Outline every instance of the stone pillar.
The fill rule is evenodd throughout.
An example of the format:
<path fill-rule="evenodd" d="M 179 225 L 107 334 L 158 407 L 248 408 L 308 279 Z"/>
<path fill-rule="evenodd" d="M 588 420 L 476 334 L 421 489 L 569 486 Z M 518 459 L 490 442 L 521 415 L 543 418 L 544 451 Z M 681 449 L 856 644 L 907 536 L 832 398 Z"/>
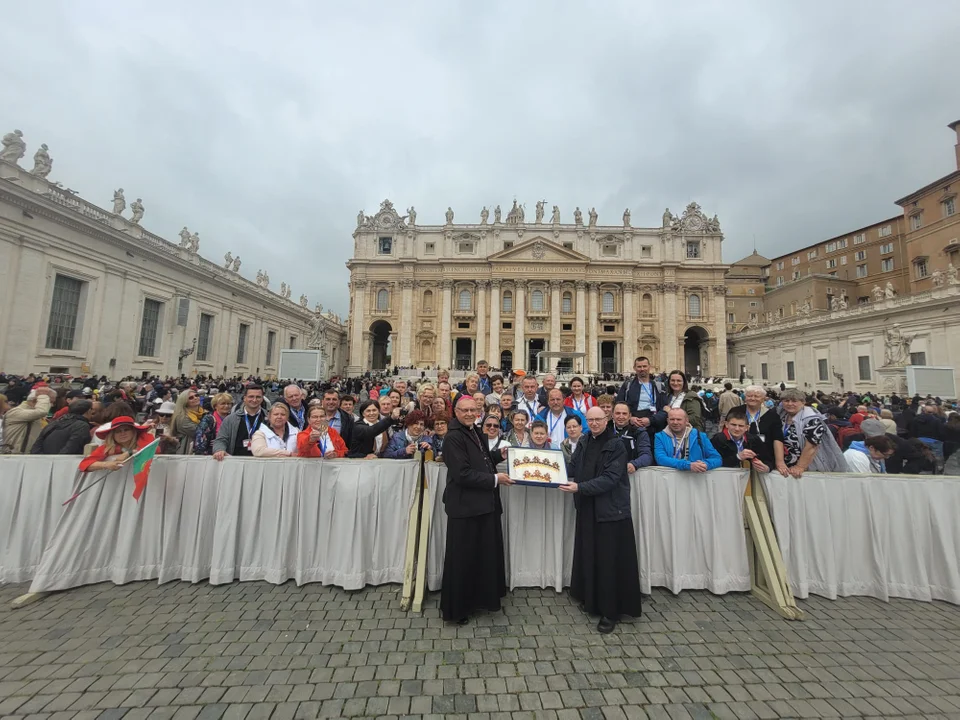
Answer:
<path fill-rule="evenodd" d="M 440 325 L 440 335 L 439 364 L 441 368 L 449 370 L 451 366 L 451 332 L 452 310 L 451 302 L 452 284 L 451 280 L 441 280 L 442 294 Z"/>
<path fill-rule="evenodd" d="M 477 322 L 475 352 L 475 363 L 483 359 L 490 361 L 486 356 L 487 350 L 486 335 L 487 331 L 486 322 L 486 315 L 487 289 L 489 285 L 489 280 L 481 280 L 477 282 L 476 311 Z"/>
<path fill-rule="evenodd" d="M 575 326 L 576 330 L 575 349 L 577 353 L 586 353 L 586 328 L 587 324 L 586 303 L 585 291 L 586 285 L 585 281 L 579 280 L 575 282 L 576 290 L 576 313 Z M 580 372 L 587 372 L 587 358 L 584 357 L 580 359 Z"/>
<path fill-rule="evenodd" d="M 561 350 L 561 281 L 557 279 L 550 280 L 551 294 L 551 303 L 550 338 L 549 351 L 554 353 Z M 551 358 L 550 365 L 555 366 L 558 358 Z"/>
<path fill-rule="evenodd" d="M 628 373 L 637 354 L 637 327 L 635 305 L 634 282 L 625 282 L 623 286 L 622 294 L 623 310 L 623 347 L 619 371 Z"/>
<path fill-rule="evenodd" d="M 406 367 L 412 366 L 414 328 L 413 295 L 414 281 L 410 278 L 402 278 L 400 282 L 402 300 L 398 336 L 397 360 L 395 364 Z"/>
<path fill-rule="evenodd" d="M 713 289 L 714 317 L 714 341 L 713 346 L 714 355 L 710 359 L 710 375 L 726 377 L 728 372 L 727 361 L 726 316 L 726 286 L 717 284 Z M 738 368 L 735 374 L 739 375 Z"/>
<path fill-rule="evenodd" d="M 598 336 L 599 310 L 598 305 L 598 283 L 594 282 L 588 282 L 587 287 L 589 294 L 589 309 L 586 319 L 586 323 L 588 332 L 587 351 L 587 372 L 592 373 L 599 373 Z"/>
<path fill-rule="evenodd" d="M 663 303 L 661 316 L 663 325 L 662 346 L 664 350 L 663 362 L 665 367 L 659 369 L 668 372 L 674 369 L 682 369 L 682 351 L 678 357 L 678 343 L 677 326 L 678 322 L 677 307 L 677 295 L 678 286 L 674 283 L 666 283 L 662 286 L 663 296 Z M 682 338 L 680 340 L 682 348 Z"/>
<path fill-rule="evenodd" d="M 525 297 L 527 284 L 526 280 L 515 280 L 514 303 L 514 311 L 515 315 L 514 330 L 514 342 L 513 365 L 514 369 L 526 369 L 525 324 Z"/>
<path fill-rule="evenodd" d="M 500 363 L 500 339 L 501 323 L 500 319 L 501 301 L 501 296 L 500 291 L 501 283 L 501 279 L 494 279 L 490 281 L 491 288 L 490 299 L 489 347 L 488 351 L 489 355 L 488 360 L 492 367 L 499 367 Z"/>
<path fill-rule="evenodd" d="M 351 319 L 350 363 L 348 374 L 356 376 L 361 374 L 370 369 L 366 361 L 364 344 L 365 326 L 365 295 L 368 282 L 363 279 L 357 279 L 352 282 L 353 304 L 353 313 Z"/>

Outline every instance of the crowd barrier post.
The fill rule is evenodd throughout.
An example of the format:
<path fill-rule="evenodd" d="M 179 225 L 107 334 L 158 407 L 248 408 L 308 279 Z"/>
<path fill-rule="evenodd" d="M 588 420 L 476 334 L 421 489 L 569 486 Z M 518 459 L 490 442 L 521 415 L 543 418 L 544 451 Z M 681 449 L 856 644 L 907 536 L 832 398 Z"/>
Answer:
<path fill-rule="evenodd" d="M 805 613 L 796 605 L 769 511 L 762 477 L 755 469 L 751 468 L 744 496 L 744 513 L 746 524 L 747 547 L 751 578 L 751 592 L 755 597 L 788 620 L 805 620 Z"/>
<path fill-rule="evenodd" d="M 431 506 L 427 484 L 426 463 L 433 461 L 433 453 L 429 450 L 422 452 L 418 450 L 416 454 L 419 468 L 414 500 L 411 504 L 405 558 L 404 581 L 401 602 L 401 610 L 411 610 L 416 613 L 422 612 L 426 578 L 426 559 L 431 511 Z"/>

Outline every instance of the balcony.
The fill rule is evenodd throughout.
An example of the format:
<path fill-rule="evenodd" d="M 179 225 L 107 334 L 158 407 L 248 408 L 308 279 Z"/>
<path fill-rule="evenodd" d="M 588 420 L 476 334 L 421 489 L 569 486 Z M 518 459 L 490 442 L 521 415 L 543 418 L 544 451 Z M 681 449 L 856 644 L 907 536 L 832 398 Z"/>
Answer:
<path fill-rule="evenodd" d="M 618 310 L 613 312 L 601 312 L 599 317 L 601 322 L 606 321 L 617 321 L 621 319 L 621 314 Z"/>
<path fill-rule="evenodd" d="M 458 309 L 454 309 L 453 314 L 454 318 L 459 319 L 471 319 L 476 315 L 473 309 Z"/>

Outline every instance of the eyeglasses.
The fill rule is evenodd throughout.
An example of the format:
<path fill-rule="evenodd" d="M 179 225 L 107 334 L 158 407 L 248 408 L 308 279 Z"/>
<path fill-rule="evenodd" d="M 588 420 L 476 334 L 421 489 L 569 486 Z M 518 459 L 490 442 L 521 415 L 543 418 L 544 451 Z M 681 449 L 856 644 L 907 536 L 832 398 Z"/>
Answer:
<path fill-rule="evenodd" d="M 484 423 L 484 428 L 498 428 L 498 424 L 494 423 L 486 423 L 485 425 Z"/>

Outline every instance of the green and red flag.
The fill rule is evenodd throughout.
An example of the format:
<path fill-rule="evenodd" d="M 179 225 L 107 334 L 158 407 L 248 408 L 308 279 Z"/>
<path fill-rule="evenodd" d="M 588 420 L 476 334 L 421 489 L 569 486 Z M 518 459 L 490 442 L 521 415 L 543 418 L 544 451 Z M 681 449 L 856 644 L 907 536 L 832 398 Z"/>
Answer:
<path fill-rule="evenodd" d="M 133 455 L 131 459 L 133 464 L 133 471 L 135 483 L 135 488 L 133 494 L 133 498 L 138 501 L 143 492 L 146 487 L 150 467 L 160 442 L 160 438 L 158 438 L 142 448 Z"/>

